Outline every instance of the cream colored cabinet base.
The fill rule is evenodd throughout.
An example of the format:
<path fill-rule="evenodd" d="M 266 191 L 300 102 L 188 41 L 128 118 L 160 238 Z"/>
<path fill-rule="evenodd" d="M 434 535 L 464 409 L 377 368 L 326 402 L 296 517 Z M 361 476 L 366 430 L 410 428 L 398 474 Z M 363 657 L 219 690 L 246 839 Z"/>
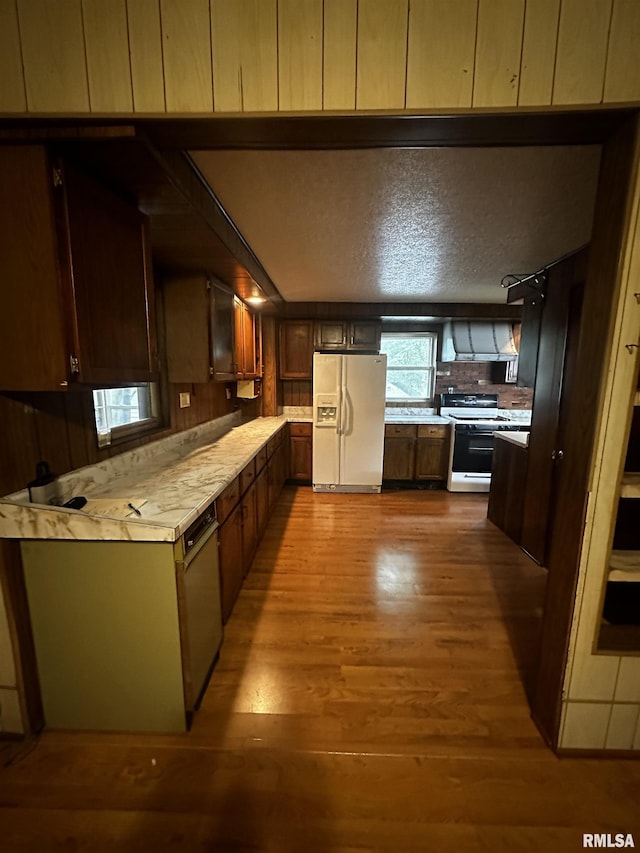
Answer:
<path fill-rule="evenodd" d="M 47 728 L 124 731 L 173 732 L 186 730 L 186 721 L 174 545 L 164 543 L 52 541 L 24 541 L 21 548 Z"/>

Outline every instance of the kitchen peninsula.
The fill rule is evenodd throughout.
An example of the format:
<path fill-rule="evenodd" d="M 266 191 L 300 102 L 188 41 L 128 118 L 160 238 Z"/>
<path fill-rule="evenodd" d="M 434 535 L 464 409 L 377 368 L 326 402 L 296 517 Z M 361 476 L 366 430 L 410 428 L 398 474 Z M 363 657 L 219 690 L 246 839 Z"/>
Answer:
<path fill-rule="evenodd" d="M 213 539 L 198 575 L 189 565 L 190 533 L 203 515 L 213 528 L 217 511 L 221 539 L 228 529 L 233 545 L 234 517 L 238 520 L 250 495 L 257 498 L 262 477 L 266 500 L 256 500 L 255 538 L 244 565 L 249 562 L 284 479 L 283 448 L 285 417 L 259 418 L 241 425 L 238 413 L 139 448 L 94 466 L 74 471 L 61 478 L 63 500 L 80 493 L 92 500 L 108 498 L 126 504 L 132 495 L 145 500 L 138 515 L 133 511 L 124 518 L 90 515 L 83 511 L 29 504 L 25 491 L 0 501 L 0 536 L 20 539 L 47 727 L 139 731 L 184 731 L 196 706 L 203 678 L 205 682 L 218 647 L 212 647 L 194 684 L 194 672 L 202 655 L 193 634 L 217 621 L 221 634 L 217 550 Z M 220 550 L 220 575 L 223 615 L 226 601 L 232 608 L 244 576 L 225 576 L 224 551 Z M 230 561 L 234 567 L 243 565 L 242 557 Z"/>

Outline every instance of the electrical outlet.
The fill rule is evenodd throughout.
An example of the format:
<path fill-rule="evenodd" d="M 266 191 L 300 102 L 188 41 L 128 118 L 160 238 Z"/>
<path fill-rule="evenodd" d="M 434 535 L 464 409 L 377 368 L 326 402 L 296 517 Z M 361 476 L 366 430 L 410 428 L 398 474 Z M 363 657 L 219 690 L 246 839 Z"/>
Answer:
<path fill-rule="evenodd" d="M 231 395 L 232 397 L 231 390 L 231 389 L 227 387 L 225 390 L 227 400 L 231 400 Z"/>
<path fill-rule="evenodd" d="M 185 408 L 190 407 L 191 403 L 190 396 L 191 396 L 189 392 L 180 392 L 179 395 L 179 408 Z"/>

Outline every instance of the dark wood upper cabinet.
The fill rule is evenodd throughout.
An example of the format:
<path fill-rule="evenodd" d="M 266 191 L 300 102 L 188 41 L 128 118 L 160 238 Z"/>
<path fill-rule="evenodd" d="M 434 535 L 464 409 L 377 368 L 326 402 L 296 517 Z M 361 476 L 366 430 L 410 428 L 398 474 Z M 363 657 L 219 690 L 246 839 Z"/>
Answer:
<path fill-rule="evenodd" d="M 64 389 L 73 381 L 95 386 L 152 380 L 157 378 L 151 269 L 145 217 L 132 205 L 65 162 L 53 160 L 44 146 L 1 146 L 0 151 L 0 207 L 2 214 L 0 272 L 3 282 L 3 310 L 0 322 L 0 387 L 5 390 L 43 391 Z"/>
<path fill-rule="evenodd" d="M 367 352 L 379 352 L 381 340 L 381 323 L 378 321 L 354 321 L 350 324 L 348 344 L 348 349 L 353 351 L 357 350 Z"/>
<path fill-rule="evenodd" d="M 172 275 L 164 280 L 164 290 L 167 360 L 169 381 L 177 383 L 204 383 L 211 379 L 225 381 L 236 379 L 234 340 L 234 296 L 231 290 L 212 280 L 206 274 Z"/>
<path fill-rule="evenodd" d="M 279 357 L 280 379 L 312 379 L 313 362 L 314 325 L 312 320 L 285 320 L 280 324 L 279 339 Z"/>
<path fill-rule="evenodd" d="M 234 337 L 234 299 L 233 292 L 225 286 L 213 280 L 211 284 L 210 294 L 210 324 L 212 356 L 213 379 L 219 381 L 227 381 L 236 379 L 235 364 Z"/>
<path fill-rule="evenodd" d="M 235 364 L 237 379 L 253 379 L 259 376 L 260 359 L 258 355 L 258 347 L 259 337 L 256 332 L 256 326 L 259 321 L 244 302 L 236 297 L 234 301 L 234 314 Z"/>
<path fill-rule="evenodd" d="M 327 321 L 323 320 L 317 322 L 315 328 L 315 348 L 324 351 L 347 351 L 378 352 L 380 347 L 381 325 L 380 321 L 373 320 L 339 321 Z"/>
<path fill-rule="evenodd" d="M 345 321 L 321 321 L 316 324 L 314 341 L 316 349 L 325 350 L 343 350 L 347 348 L 349 336 L 349 324 Z"/>

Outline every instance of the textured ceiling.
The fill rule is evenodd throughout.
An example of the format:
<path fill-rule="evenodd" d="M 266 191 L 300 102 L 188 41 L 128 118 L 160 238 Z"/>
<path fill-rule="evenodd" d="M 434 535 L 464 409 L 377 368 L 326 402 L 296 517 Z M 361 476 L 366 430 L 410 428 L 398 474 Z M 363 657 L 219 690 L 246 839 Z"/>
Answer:
<path fill-rule="evenodd" d="M 599 145 L 566 147 L 446 149 L 386 149 L 338 151 L 212 151 L 190 152 L 202 173 L 287 301 L 402 301 L 505 302 L 505 292 L 499 286 L 504 274 L 531 272 L 586 243 L 590 237 L 600 153 Z"/>

